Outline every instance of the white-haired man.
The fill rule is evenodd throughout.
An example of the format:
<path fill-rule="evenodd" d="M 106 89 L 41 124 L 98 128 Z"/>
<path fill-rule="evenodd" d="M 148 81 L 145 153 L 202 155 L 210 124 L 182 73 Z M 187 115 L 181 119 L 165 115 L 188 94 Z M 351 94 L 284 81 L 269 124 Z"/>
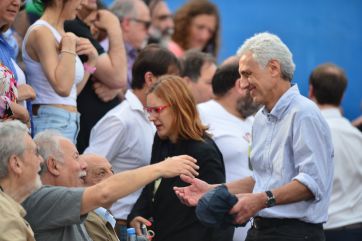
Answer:
<path fill-rule="evenodd" d="M 291 83 L 295 67 L 290 50 L 277 36 L 269 33 L 260 33 L 245 41 L 238 52 L 239 59 L 239 70 L 241 77 L 240 86 L 245 92 L 249 92 L 254 102 L 264 105 L 256 114 L 252 130 L 252 147 L 250 160 L 253 170 L 252 176 L 227 184 L 228 191 L 237 195 L 238 201 L 230 211 L 235 217 L 235 222 L 241 224 L 253 218 L 253 224 L 248 233 L 246 240 L 294 240 L 298 239 L 313 240 L 324 240 L 324 234 L 322 225 L 327 219 L 328 206 L 332 188 L 333 170 L 333 149 L 330 131 L 326 122 L 315 104 L 300 94 L 297 86 Z M 203 193 L 214 187 L 199 180 L 185 177 L 182 179 L 193 184 L 185 188 L 175 188 L 176 192 L 182 201 L 190 205 L 195 205 Z"/>
<path fill-rule="evenodd" d="M 189 175 L 195 175 L 198 173 L 193 168 L 198 168 L 195 163 L 197 161 L 188 156 L 177 156 L 162 162 L 162 164 L 152 165 L 137 169 L 120 173 L 113 176 L 95 185 L 89 187 L 83 188 L 87 165 L 82 158 L 79 158 L 79 154 L 74 144 L 70 140 L 51 130 L 47 130 L 38 134 L 34 139 L 38 146 L 40 155 L 44 158 L 45 167 L 41 177 L 43 184 L 47 184 L 33 193 L 22 203 L 27 212 L 25 218 L 34 230 L 36 241 L 55 240 L 70 241 L 68 240 L 87 241 L 91 240 L 83 224 L 88 212 L 96 208 L 106 206 L 120 198 L 144 186 L 148 183 L 160 177 L 176 176 L 182 173 L 186 173 Z"/>
<path fill-rule="evenodd" d="M 23 240 L 34 241 L 34 234 L 29 224 L 24 219 L 26 212 L 20 204 L 24 200 L 35 190 L 41 187 L 40 177 L 38 173 L 40 170 L 40 164 L 42 161 L 38 154 L 36 145 L 28 133 L 27 127 L 19 121 L 7 121 L 5 122 L 0 122 L 0 210 L 1 215 L 0 222 L 0 240 L 5 241 Z"/>

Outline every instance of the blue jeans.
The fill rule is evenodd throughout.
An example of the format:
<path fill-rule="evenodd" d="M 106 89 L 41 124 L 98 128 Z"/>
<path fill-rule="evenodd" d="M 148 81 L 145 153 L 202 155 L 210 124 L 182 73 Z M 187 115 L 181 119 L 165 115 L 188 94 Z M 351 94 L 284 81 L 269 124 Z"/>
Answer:
<path fill-rule="evenodd" d="M 42 131 L 49 129 L 57 130 L 65 137 L 71 140 L 76 145 L 77 136 L 79 131 L 79 123 L 80 114 L 76 112 L 69 112 L 61 108 L 58 108 L 53 106 L 41 105 L 38 110 L 37 115 L 33 115 L 34 135 Z"/>
<path fill-rule="evenodd" d="M 127 241 L 127 225 L 121 225 L 117 223 L 116 222 L 115 229 L 116 233 L 120 241 Z"/>

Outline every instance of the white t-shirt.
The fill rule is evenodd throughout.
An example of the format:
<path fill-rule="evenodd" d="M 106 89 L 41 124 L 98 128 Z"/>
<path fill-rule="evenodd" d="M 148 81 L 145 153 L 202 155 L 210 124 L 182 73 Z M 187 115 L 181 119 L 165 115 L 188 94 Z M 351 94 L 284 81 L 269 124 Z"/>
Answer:
<path fill-rule="evenodd" d="M 124 101 L 109 111 L 91 130 L 89 145 L 84 153 L 94 153 L 103 156 L 109 160 L 115 173 L 138 168 L 149 164 L 151 159 L 152 146 L 155 133 L 155 126 L 148 119 L 141 103 L 139 99 L 135 96 L 131 90 L 127 90 Z M 126 219 L 134 204 L 137 200 L 142 190 L 141 188 L 135 192 L 121 199 L 114 203 L 111 209 L 112 213 L 116 219 Z"/>
<path fill-rule="evenodd" d="M 362 133 L 356 128 L 345 118 L 341 114 L 338 108 L 330 108 L 326 109 L 322 109 L 321 111 L 329 126 L 331 131 L 334 150 L 334 173 L 332 193 L 328 213 L 328 220 L 324 227 L 326 229 L 331 229 L 345 226 L 351 224 L 362 222 L 362 137 Z"/>
<path fill-rule="evenodd" d="M 249 169 L 248 154 L 249 146 L 251 143 L 251 132 L 253 117 L 249 117 L 244 120 L 235 116 L 229 112 L 215 100 L 211 100 L 204 103 L 199 104 L 198 108 L 202 122 L 209 127 L 209 131 L 212 135 L 212 138 L 215 142 L 223 155 L 226 175 L 226 182 L 237 180 L 252 175 L 252 171 Z M 250 227 L 250 223 L 244 227 L 236 228 L 234 234 L 234 241 L 244 241 L 247 235 L 247 231 Z"/>
<path fill-rule="evenodd" d="M 224 158 L 226 173 L 226 182 L 237 180 L 252 175 L 251 171 L 248 164 L 248 149 L 250 144 L 251 130 L 253 120 L 253 116 L 243 120 L 228 112 L 224 107 L 214 100 L 211 100 L 204 103 L 199 104 L 198 107 L 203 124 L 209 126 L 209 131 L 212 135 L 213 140 L 214 140 L 222 153 Z"/>

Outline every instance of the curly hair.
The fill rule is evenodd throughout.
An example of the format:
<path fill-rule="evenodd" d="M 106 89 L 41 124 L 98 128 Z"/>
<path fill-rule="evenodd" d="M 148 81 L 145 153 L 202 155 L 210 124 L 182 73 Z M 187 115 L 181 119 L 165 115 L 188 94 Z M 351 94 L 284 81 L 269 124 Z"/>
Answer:
<path fill-rule="evenodd" d="M 217 56 L 219 48 L 220 41 L 219 37 L 220 27 L 220 18 L 218 10 L 216 6 L 212 3 L 206 0 L 191 0 L 180 8 L 175 14 L 174 20 L 175 26 L 174 33 L 172 37 L 173 41 L 177 43 L 182 48 L 185 50 L 189 49 L 188 37 L 189 35 L 191 23 L 194 17 L 204 14 L 209 15 L 215 16 L 216 20 L 215 32 L 208 42 L 201 51 L 211 53 L 215 57 Z"/>

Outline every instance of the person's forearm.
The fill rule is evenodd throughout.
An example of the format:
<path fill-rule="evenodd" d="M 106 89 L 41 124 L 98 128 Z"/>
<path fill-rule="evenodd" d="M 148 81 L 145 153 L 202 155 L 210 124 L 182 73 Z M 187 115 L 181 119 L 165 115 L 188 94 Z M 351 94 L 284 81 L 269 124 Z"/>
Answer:
<path fill-rule="evenodd" d="M 27 123 L 28 122 L 30 117 L 28 112 L 26 108 L 16 103 L 12 102 L 10 102 L 10 106 L 12 113 L 13 113 L 12 118 L 22 121 L 23 123 Z"/>
<path fill-rule="evenodd" d="M 55 79 L 55 81 L 52 85 L 52 86 L 57 93 L 59 95 L 63 97 L 67 97 L 69 96 L 74 82 L 75 70 L 75 64 L 76 58 L 75 51 L 69 51 L 72 53 L 65 52 L 61 52 L 60 57 L 60 59 L 56 67 L 54 75 Z"/>
<path fill-rule="evenodd" d="M 304 185 L 298 181 L 294 180 L 286 184 L 281 187 L 274 189 L 271 190 L 275 198 L 277 206 L 278 205 L 292 203 L 300 201 L 308 200 L 313 198 L 314 196 L 310 190 Z"/>
<path fill-rule="evenodd" d="M 116 174 L 93 186 L 86 188 L 83 197 L 82 208 L 81 212 L 84 214 L 97 207 L 104 206 L 130 194 L 131 193 L 143 187 L 147 184 L 158 178 L 162 176 L 162 171 L 156 163 L 155 165 L 150 165 L 140 168 L 134 170 L 126 171 Z"/>
<path fill-rule="evenodd" d="M 110 47 L 108 51 L 107 56 L 102 56 L 102 58 L 99 58 L 99 61 L 105 61 L 105 63 L 99 62 L 97 60 L 97 70 L 95 73 L 95 77 L 103 83 L 112 88 L 122 88 L 126 86 L 127 82 L 127 62 L 125 49 L 123 41 L 123 38 L 121 30 L 117 31 L 107 31 L 109 40 L 109 47 Z"/>
<path fill-rule="evenodd" d="M 255 183 L 254 179 L 250 176 L 248 177 L 231 182 L 226 184 L 227 187 L 230 193 L 234 194 L 245 193 L 251 193 L 253 190 Z"/>

